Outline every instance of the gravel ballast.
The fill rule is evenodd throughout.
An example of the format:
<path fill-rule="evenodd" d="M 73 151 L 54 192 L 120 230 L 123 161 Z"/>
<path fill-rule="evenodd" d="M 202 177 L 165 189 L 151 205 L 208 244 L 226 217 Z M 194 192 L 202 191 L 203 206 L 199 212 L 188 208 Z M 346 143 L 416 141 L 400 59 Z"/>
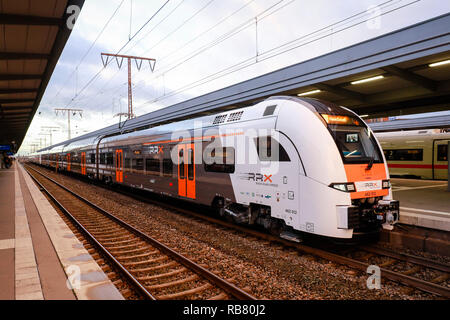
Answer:
<path fill-rule="evenodd" d="M 142 202 L 61 174 L 56 174 L 47 170 L 46 174 L 106 210 L 150 236 L 157 239 L 178 252 L 193 260 L 222 277 L 229 280 L 242 289 L 260 299 L 367 299 L 371 300 L 388 299 L 435 299 L 436 297 L 419 291 L 410 289 L 392 282 L 383 282 L 380 290 L 369 290 L 365 284 L 369 275 L 313 256 L 299 253 L 293 249 L 287 249 L 238 232 L 172 212 L 160 207 Z"/>

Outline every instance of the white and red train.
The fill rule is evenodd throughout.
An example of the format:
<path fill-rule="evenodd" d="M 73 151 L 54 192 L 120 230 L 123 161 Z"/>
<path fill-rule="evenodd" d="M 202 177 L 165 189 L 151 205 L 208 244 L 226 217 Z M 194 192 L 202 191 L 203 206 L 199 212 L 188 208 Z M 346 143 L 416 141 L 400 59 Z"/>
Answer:
<path fill-rule="evenodd" d="M 377 232 L 383 227 L 390 228 L 399 218 L 399 202 L 392 199 L 388 168 L 379 144 L 370 128 L 354 113 L 347 109 L 321 100 L 282 96 L 270 98 L 253 106 L 187 120 L 179 121 L 125 134 L 104 137 L 98 136 L 61 144 L 37 153 L 33 157 L 35 162 L 60 170 L 73 172 L 96 179 L 149 191 L 214 207 L 222 215 L 228 216 L 240 223 L 261 225 L 268 229 L 279 231 L 282 237 L 294 238 L 306 233 L 335 238 L 348 239 L 361 235 Z"/>
<path fill-rule="evenodd" d="M 388 165 L 391 176 L 402 177 L 407 177 L 427 179 L 448 180 L 448 144 L 450 140 L 450 133 L 440 129 L 430 129 L 428 130 L 405 131 L 382 133 L 377 133 L 376 135 L 383 149 Z"/>

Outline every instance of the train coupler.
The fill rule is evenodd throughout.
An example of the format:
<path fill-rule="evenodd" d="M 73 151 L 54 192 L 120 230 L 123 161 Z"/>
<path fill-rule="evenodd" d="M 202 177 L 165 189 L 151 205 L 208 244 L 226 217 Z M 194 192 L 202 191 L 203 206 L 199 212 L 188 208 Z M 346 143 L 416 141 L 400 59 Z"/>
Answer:
<path fill-rule="evenodd" d="M 393 225 L 397 223 L 400 217 L 399 202 L 398 200 L 379 200 L 377 207 L 377 219 L 385 222 L 382 225 L 383 229 L 389 230 L 393 230 Z"/>

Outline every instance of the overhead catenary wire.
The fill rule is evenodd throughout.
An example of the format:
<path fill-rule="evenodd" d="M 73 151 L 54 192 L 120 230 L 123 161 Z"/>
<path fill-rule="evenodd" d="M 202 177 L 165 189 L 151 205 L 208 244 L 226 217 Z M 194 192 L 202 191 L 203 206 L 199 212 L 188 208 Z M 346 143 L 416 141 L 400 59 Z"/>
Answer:
<path fill-rule="evenodd" d="M 113 13 L 104 25 L 101 30 L 97 36 L 91 44 L 88 49 L 84 54 L 77 65 L 69 76 L 65 80 L 63 85 L 56 94 L 53 98 L 52 101 L 56 100 L 62 90 L 67 82 L 71 79 L 73 75 L 77 72 L 79 67 L 96 43 L 106 29 L 109 24 L 113 19 L 116 15 L 125 0 L 122 0 L 114 11 Z"/>
<path fill-rule="evenodd" d="M 126 51 L 126 52 L 130 52 L 131 48 L 132 49 L 145 38 L 151 33 L 162 23 L 177 10 L 184 1 L 185 0 L 181 0 L 172 10 L 146 33 L 143 37 L 132 44 Z M 121 69 L 117 69 L 113 76 L 110 77 L 106 82 L 100 89 L 99 91 L 102 92 L 107 85 L 119 74 L 120 70 Z M 92 95 L 88 95 L 88 97 L 95 95 L 97 94 L 95 93 L 90 94 Z M 78 98 L 79 102 L 80 98 Z M 133 87 L 134 89 L 134 84 Z"/>
<path fill-rule="evenodd" d="M 197 49 L 184 57 L 185 59 L 170 66 L 160 65 L 159 69 L 159 73 L 154 74 L 155 79 L 162 73 L 167 73 L 173 70 L 198 55 L 228 39 L 237 34 L 254 25 L 254 22 L 256 18 L 260 21 L 279 11 L 281 9 L 292 3 L 297 0 L 292 0 L 282 6 L 271 12 L 267 12 L 275 6 L 284 1 L 285 0 L 281 0 L 272 6 L 262 12 L 222 35 L 205 45 Z M 305 38 L 321 31 L 326 30 L 333 26 L 355 17 L 367 11 L 364 11 L 342 20 L 303 36 L 301 38 Z M 383 5 L 395 0 L 390 0 L 380 4 Z M 160 64 L 164 59 L 164 57 L 159 60 Z M 295 41 L 301 39 L 297 38 Z"/>
<path fill-rule="evenodd" d="M 167 98 L 173 95 L 196 87 L 205 83 L 205 78 L 207 83 L 208 82 L 227 75 L 228 74 L 241 70 L 255 64 L 245 59 L 242 61 L 237 63 L 230 67 L 221 70 L 189 84 L 175 90 L 168 92 L 164 95 L 148 101 L 138 106 L 138 107 Z M 311 34 L 308 34 L 284 44 L 270 49 L 264 52 L 260 52 L 258 56 L 258 61 L 261 62 L 299 47 L 318 40 L 327 36 L 332 36 L 332 35 L 359 24 L 366 22 L 367 20 L 361 22 L 343 29 L 337 30 L 317 39 L 313 39 L 307 43 L 302 43 L 298 46 L 300 40 L 304 41 L 308 36 L 311 37 Z M 327 32 L 328 29 L 344 21 L 348 22 L 357 18 L 361 13 L 361 12 L 315 31 L 312 34 L 317 34 L 320 32 Z M 154 78 L 159 77 L 163 74 L 167 73 L 172 70 L 167 71 L 162 68 L 157 68 L 162 71 L 154 74 Z M 215 39 L 218 41 L 224 41 L 233 35 L 245 30 L 245 28 L 235 30 L 237 33 L 229 34 L 227 38 L 221 39 Z M 413 2 L 392 10 L 395 11 L 419 1 L 419 0 Z M 196 52 L 197 56 L 209 48 L 203 46 L 201 51 Z M 382 6 L 393 1 L 391 0 L 378 5 Z M 244 26 L 248 28 L 254 24 L 250 24 Z M 139 87 L 139 84 L 135 84 L 134 88 Z M 258 18 L 259 21 L 267 16 Z M 214 45 L 214 43 L 209 43 L 209 45 Z M 290 3 L 286 3 L 284 6 L 288 5 Z M 388 11 L 382 15 L 389 13 Z M 282 9 L 278 8 L 277 11 Z M 192 57 L 188 57 L 190 60 Z M 287 47 L 289 46 L 294 48 Z"/>
<path fill-rule="evenodd" d="M 128 39 L 124 45 L 116 52 L 116 54 L 120 53 L 142 30 L 171 0 L 167 0 L 141 27 L 132 37 Z M 89 86 L 101 73 L 104 69 L 104 67 L 102 67 L 94 76 L 90 78 L 90 79 L 77 94 L 73 97 L 72 98 L 68 104 L 68 106 Z M 109 64 L 110 62 L 106 63 Z"/>
<path fill-rule="evenodd" d="M 196 49 L 192 52 L 184 56 L 182 61 L 178 62 L 172 66 L 168 66 L 170 65 L 159 67 L 160 72 L 152 76 L 155 78 L 159 77 L 183 64 L 187 62 L 196 56 L 228 39 L 246 29 L 254 25 L 254 17 L 247 20 L 243 23 L 233 29 L 228 31 L 212 41 Z M 276 3 L 272 5 L 268 8 L 260 12 L 257 16 L 267 14 L 263 18 L 271 15 L 269 11 L 274 8 L 285 0 L 281 0 Z M 287 3 L 281 7 L 273 11 L 272 14 L 276 12 L 283 7 L 292 3 L 297 0 L 292 0 Z M 163 61 L 164 57 L 160 59 L 159 58 L 159 62 Z"/>
<path fill-rule="evenodd" d="M 258 55 L 258 62 L 254 60 L 256 56 L 253 56 L 226 68 L 200 79 L 167 93 L 164 95 L 148 101 L 136 107 L 141 107 L 148 104 L 157 102 L 161 100 L 199 86 L 203 84 L 235 72 L 244 69 L 259 62 L 261 62 L 300 47 L 333 35 L 371 20 L 374 18 L 369 18 L 364 20 L 332 32 L 320 37 L 295 46 L 295 47 L 286 49 L 281 52 L 273 53 L 269 55 L 266 53 L 272 52 L 275 48 L 270 49 Z M 397 11 L 420 1 L 422 0 L 416 0 L 382 13 L 380 15 L 385 15 Z M 321 30 L 326 29 L 337 24 L 355 17 L 356 16 L 367 12 L 364 11 L 342 20 L 324 28 L 319 29 Z M 393 0 L 382 3 L 386 4 L 393 1 Z M 296 40 L 304 38 L 306 37 L 304 35 Z M 276 48 L 278 49 L 283 46 L 277 46 Z M 295 40 L 288 42 L 290 44 Z M 318 30 L 310 34 L 318 32 Z M 401 2 L 401 0 L 396 2 L 396 3 Z"/>
<path fill-rule="evenodd" d="M 147 21 L 125 44 L 116 54 L 118 53 L 135 38 L 135 36 L 139 34 L 150 21 L 156 16 L 169 1 L 166 1 L 166 3 L 149 19 Z M 97 79 L 100 74 L 104 69 L 105 68 L 101 68 L 98 73 L 94 75 L 83 88 L 80 92 L 71 99 L 70 103 L 74 101 L 75 99 L 79 99 L 80 94 L 92 83 Z M 158 26 L 164 21 L 171 15 L 172 15 L 175 10 L 179 8 L 179 7 L 184 1 L 185 0 L 181 0 L 169 13 L 150 30 L 146 35 L 147 36 Z M 101 90 L 119 73 L 118 69 L 113 76 L 108 80 L 106 84 L 102 86 Z M 144 37 L 135 42 L 134 44 L 130 49 L 134 47 L 134 46 L 145 38 L 146 37 Z M 96 96 L 96 93 L 91 94 Z M 129 50 L 126 51 L 129 52 Z M 110 63 L 109 61 L 108 64 Z"/>
<path fill-rule="evenodd" d="M 151 48 L 154 48 L 161 43 L 175 32 L 181 29 L 186 23 L 190 21 L 208 6 L 215 0 L 211 0 L 203 6 L 182 23 L 165 37 Z M 80 94 L 92 83 L 94 82 L 103 70 L 103 67 L 99 72 L 92 77 L 88 82 L 80 91 L 79 93 L 72 98 L 71 103 L 76 99 L 80 100 L 79 99 Z M 263 13 L 277 5 L 286 0 L 281 0 L 262 12 Z M 234 12 L 232 15 L 239 11 L 241 9 L 249 4 L 255 0 L 251 0 L 250 2 Z M 167 15 L 164 19 L 160 21 L 157 25 L 146 34 L 147 35 L 158 25 L 166 18 L 169 16 Z M 116 72 L 108 81 L 108 82 L 117 75 L 120 71 L 116 71 Z M 182 1 L 168 14 L 170 15 L 183 1 Z M 138 32 L 142 30 L 144 26 L 130 39 L 132 40 Z M 141 38 L 138 42 L 142 41 L 145 38 Z M 130 47 L 132 48 L 138 43 L 136 43 Z M 101 88 L 102 91 L 106 84 Z M 137 87 L 133 84 L 133 88 Z M 228 18 L 221 20 L 224 21 Z M 92 95 L 96 95 L 94 92 Z M 296 0 L 292 0 L 290 2 L 294 1 Z M 212 29 L 214 28 L 209 28 Z"/>

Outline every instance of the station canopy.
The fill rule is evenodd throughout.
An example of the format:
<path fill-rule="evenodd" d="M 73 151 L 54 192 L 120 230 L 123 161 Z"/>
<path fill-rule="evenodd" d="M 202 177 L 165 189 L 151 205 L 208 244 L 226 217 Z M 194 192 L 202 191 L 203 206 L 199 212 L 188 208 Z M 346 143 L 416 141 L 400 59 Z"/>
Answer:
<path fill-rule="evenodd" d="M 72 5 L 76 5 L 81 9 L 85 0 L 0 0 L 0 145 L 10 145 L 13 152 L 18 150 L 22 142 L 47 86 L 56 64 L 71 32 L 66 23 L 73 11 L 67 12 L 67 8 Z"/>

